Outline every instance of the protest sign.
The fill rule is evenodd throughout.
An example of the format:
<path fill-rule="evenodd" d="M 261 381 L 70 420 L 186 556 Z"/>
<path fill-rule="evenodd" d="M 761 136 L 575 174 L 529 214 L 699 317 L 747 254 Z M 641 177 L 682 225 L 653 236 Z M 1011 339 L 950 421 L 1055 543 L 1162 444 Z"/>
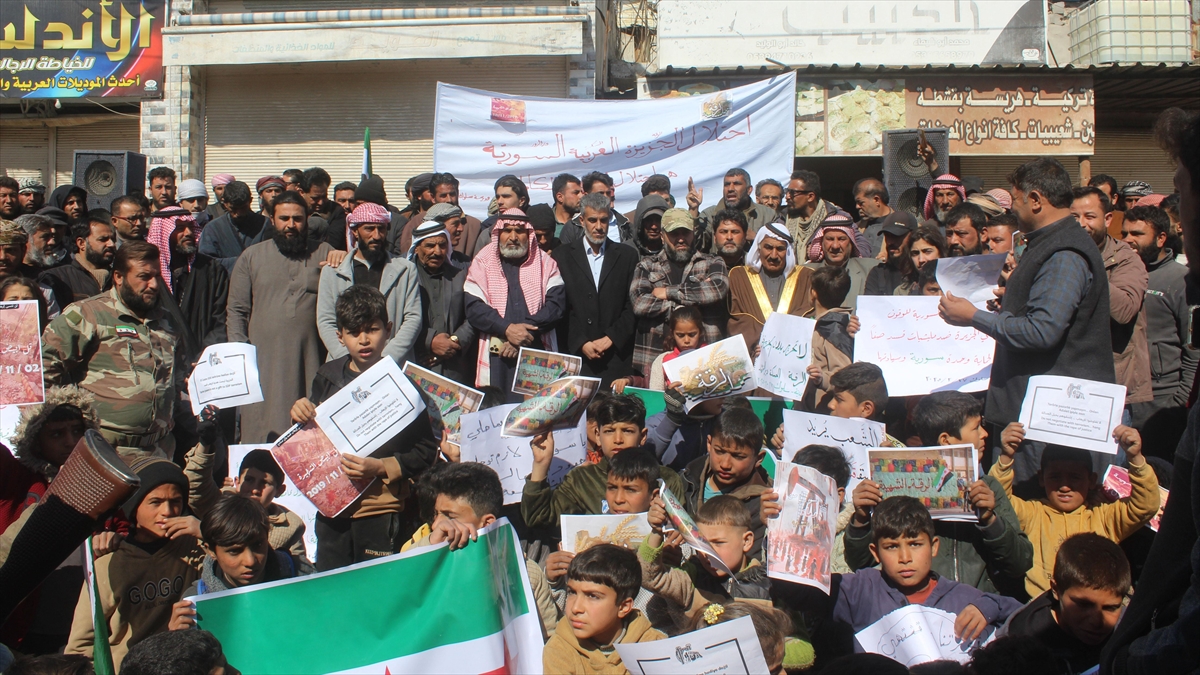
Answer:
<path fill-rule="evenodd" d="M 279 438 L 271 448 L 272 455 L 285 473 L 288 479 L 304 497 L 310 501 L 322 515 L 332 518 L 336 516 L 356 501 L 376 479 L 368 481 L 353 481 L 346 476 L 341 465 L 341 455 L 319 426 L 311 422 L 303 426 L 297 424 Z"/>
<path fill-rule="evenodd" d="M 770 672 L 751 617 L 743 617 L 661 640 L 638 643 L 619 643 L 615 646 L 626 669 L 634 675 L 694 675 L 698 674 L 753 675 Z"/>
<path fill-rule="evenodd" d="M 39 320 L 39 306 L 36 300 L 0 302 L 0 406 L 35 404 L 44 402 L 44 386 L 42 370 L 41 335 Z"/>
<path fill-rule="evenodd" d="M 597 544 L 608 543 L 636 550 L 651 530 L 645 513 L 630 514 L 576 515 L 560 515 L 562 550 L 577 553 Z"/>
<path fill-rule="evenodd" d="M 338 450 L 363 457 L 369 455 L 402 431 L 425 410 L 424 399 L 392 358 L 383 358 L 330 397 L 316 408 L 316 421 Z"/>
<path fill-rule="evenodd" d="M 573 427 L 579 423 L 592 399 L 599 390 L 601 382 L 600 378 L 576 377 L 567 377 L 556 380 L 540 389 L 534 396 L 519 404 L 511 411 L 505 421 L 501 435 L 506 438 L 513 437 L 532 437 L 553 429 Z"/>
<path fill-rule="evenodd" d="M 942 610 L 920 605 L 908 605 L 891 612 L 856 634 L 855 638 L 865 652 L 881 654 L 910 667 L 931 661 L 949 660 L 965 663 L 971 660 L 970 651 L 991 638 L 994 628 L 987 627 L 983 635 L 975 641 L 963 643 L 955 635 L 954 626 L 957 616 Z"/>
<path fill-rule="evenodd" d="M 424 393 L 437 409 L 443 426 L 449 433 L 447 441 L 458 445 L 459 439 L 460 418 L 463 413 L 478 411 L 484 393 L 444 377 L 430 370 L 421 367 L 411 362 L 406 362 L 403 371 L 418 389 Z"/>
<path fill-rule="evenodd" d="M 1113 438 L 1114 429 L 1120 425 L 1126 397 L 1125 386 L 1067 377 L 1043 375 L 1030 377 L 1018 420 L 1025 428 L 1025 439 L 1067 446 L 1107 454 L 1118 454 L 1118 444 Z"/>
<path fill-rule="evenodd" d="M 544 386 L 560 378 L 578 375 L 582 368 L 582 358 L 577 356 L 522 347 L 518 352 L 517 366 L 512 387 L 512 392 L 528 395 L 535 395 Z"/>
<path fill-rule="evenodd" d="M 916 448 L 876 449 L 868 451 L 870 479 L 879 484 L 883 498 L 898 496 L 910 496 L 918 499 L 928 508 L 934 520 L 977 521 L 977 516 L 970 502 L 968 494 L 969 486 L 979 479 L 979 467 L 975 448 L 970 445 L 954 445 Z"/>
<path fill-rule="evenodd" d="M 766 80 L 700 97 L 617 101 L 584 101 L 511 95 L 438 83 L 434 135 L 434 171 L 452 171 L 460 181 L 459 204 L 468 214 L 485 219 L 498 174 L 516 174 L 529 188 L 529 204 L 554 203 L 552 179 L 563 172 L 579 176 L 595 171 L 607 173 L 614 181 L 616 212 L 632 211 L 641 197 L 641 184 L 653 174 L 667 174 L 681 195 L 690 177 L 706 199 L 706 204 L 720 203 L 725 171 L 732 157 L 757 180 L 771 176 L 783 181 L 793 169 L 793 144 L 779 142 L 795 135 L 795 73 L 787 73 Z M 502 113 L 496 115 L 495 99 L 504 103 Z"/>
<path fill-rule="evenodd" d="M 812 467 L 784 462 L 778 462 L 772 487 L 781 499 L 781 510 L 779 516 L 767 522 L 768 547 L 767 552 L 768 576 L 819 588 L 828 594 L 831 580 L 831 561 L 837 527 L 837 518 L 840 508 L 838 491 L 834 480 Z"/>
<path fill-rule="evenodd" d="M 757 386 L 782 397 L 795 400 L 802 399 L 809 380 L 807 370 L 811 360 L 811 343 L 816 321 L 779 312 L 774 312 L 766 319 L 759 343 L 760 353 L 753 363 Z"/>
<path fill-rule="evenodd" d="M 526 479 L 532 470 L 533 460 L 529 437 L 501 437 L 506 417 L 518 404 L 509 404 L 464 414 L 460 418 L 461 431 L 460 460 L 480 462 L 489 466 L 500 476 L 505 504 L 519 504 Z M 582 418 L 576 427 L 552 431 L 555 449 L 547 480 L 552 487 L 558 485 L 569 470 L 587 460 L 586 418 Z"/>
<path fill-rule="evenodd" d="M 827 445 L 840 448 L 850 464 L 851 474 L 846 490 L 848 496 L 862 479 L 868 478 L 868 450 L 882 447 L 887 438 L 884 424 L 860 418 L 847 419 L 792 410 L 783 410 L 784 446 L 783 457 L 790 459 L 801 449 L 810 444 Z"/>
<path fill-rule="evenodd" d="M 739 334 L 679 356 L 663 364 L 668 381 L 678 383 L 685 398 L 685 410 L 689 411 L 702 400 L 749 394 L 757 387 L 754 375 L 754 366 L 749 354 L 744 337 Z"/>
<path fill-rule="evenodd" d="M 967 299 L 975 305 L 982 307 L 990 300 L 994 300 L 997 296 L 992 292 L 996 287 L 1007 257 L 1007 253 L 942 258 L 937 261 L 936 276 L 939 286 L 943 292 Z"/>
<path fill-rule="evenodd" d="M 857 313 L 862 327 L 855 337 L 854 360 L 873 363 L 881 367 L 890 396 L 913 396 L 951 390 L 970 392 L 984 391 L 988 388 L 994 351 L 994 339 L 972 328 L 950 326 L 941 319 L 938 312 L 939 297 L 928 296 L 859 296 Z"/>
<path fill-rule="evenodd" d="M 188 379 L 188 391 L 193 414 L 199 416 L 202 410 L 210 404 L 222 409 L 230 408 L 264 401 L 260 384 L 255 346 L 248 343 L 223 343 L 206 347 Z"/>
<path fill-rule="evenodd" d="M 687 512 L 684 506 L 676 498 L 661 478 L 659 482 L 661 496 L 664 503 L 670 526 L 665 529 L 678 531 L 684 540 L 688 544 L 698 553 L 704 555 L 715 568 L 723 571 L 731 577 L 735 574 L 720 558 L 707 540 L 700 532 L 693 519 Z"/>
<path fill-rule="evenodd" d="M 1127 469 L 1116 465 L 1110 465 L 1105 471 L 1102 484 L 1105 500 L 1111 503 L 1121 499 L 1129 498 L 1132 493 L 1132 483 Z M 1159 485 L 1160 506 L 1156 514 L 1147 525 L 1153 531 L 1158 532 L 1162 515 L 1167 503 L 1169 491 Z"/>
<path fill-rule="evenodd" d="M 516 532 L 505 518 L 479 531 L 479 539 L 452 553 L 445 542 L 319 574 L 190 597 L 196 607 L 198 628 L 211 632 L 220 642 L 227 662 L 242 672 L 269 675 L 311 675 L 348 672 L 393 673 L 542 673 L 542 629 Z M 263 645 L 287 645 L 279 649 L 264 649 Z"/>
<path fill-rule="evenodd" d="M 293 512 L 303 521 L 305 528 L 303 539 L 306 555 L 309 560 L 315 562 L 317 549 L 315 525 L 317 509 L 312 502 L 308 500 L 293 481 L 286 479 L 284 489 L 274 497 L 272 504 L 285 508 Z M 269 444 L 228 445 L 228 474 L 231 479 L 237 480 L 240 466 L 244 458 L 251 450 L 261 449 L 270 452 L 273 446 Z"/>

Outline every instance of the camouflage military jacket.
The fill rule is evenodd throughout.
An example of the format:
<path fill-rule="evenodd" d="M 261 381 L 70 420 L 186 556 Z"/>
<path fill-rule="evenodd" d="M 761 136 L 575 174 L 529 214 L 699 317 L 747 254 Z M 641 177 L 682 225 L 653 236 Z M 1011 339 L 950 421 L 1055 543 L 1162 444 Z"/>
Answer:
<path fill-rule="evenodd" d="M 114 444 L 140 446 L 149 445 L 167 434 L 171 427 L 175 388 L 175 366 L 176 330 L 161 307 L 157 307 L 144 319 L 138 317 L 122 302 L 115 288 L 106 293 L 72 304 L 48 325 L 43 336 L 43 367 L 46 386 L 76 384 L 92 393 L 104 435 Z M 132 436 L 136 438 L 123 440 L 119 436 Z"/>

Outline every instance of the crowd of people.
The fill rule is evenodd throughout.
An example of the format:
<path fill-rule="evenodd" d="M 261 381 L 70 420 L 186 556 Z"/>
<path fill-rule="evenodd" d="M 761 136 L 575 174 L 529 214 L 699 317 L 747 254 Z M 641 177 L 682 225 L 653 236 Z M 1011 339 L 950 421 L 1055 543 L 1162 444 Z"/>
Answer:
<path fill-rule="evenodd" d="M 76 549 L 3 621 L 0 671 L 15 673 L 90 673 L 98 639 L 92 612 L 101 613 L 113 661 L 121 673 L 210 673 L 226 666 L 219 642 L 200 629 L 187 597 L 336 569 L 427 545 L 470 546 L 478 529 L 506 516 L 520 535 L 544 637 L 547 673 L 627 673 L 614 644 L 651 641 L 749 615 L 772 673 L 1185 673 L 1200 667 L 1200 561 L 1194 500 L 1200 419 L 1188 412 L 1197 390 L 1189 295 L 1200 266 L 1200 116 L 1171 109 L 1160 119 L 1157 135 L 1178 167 L 1172 189 L 1098 175 L 1076 188 L 1059 161 L 1045 156 L 1013 167 L 1005 186 L 989 186 L 943 171 L 926 151 L 928 195 L 919 214 L 895 210 L 883 181 L 869 176 L 853 185 L 853 204 L 834 204 L 812 170 L 757 182 L 741 167 L 728 169 L 717 201 L 659 174 L 645 180 L 634 211 L 617 212 L 612 178 L 602 172 L 553 178 L 553 204 L 530 204 L 528 186 L 514 175 L 499 176 L 485 221 L 464 214 L 452 173 L 423 173 L 390 194 L 378 175 L 335 184 L 321 167 L 246 181 L 218 172 L 208 186 L 161 166 L 148 172 L 148 194 L 121 195 L 102 210 L 82 187 L 0 178 L 0 301 L 35 300 L 40 307 L 45 403 L 21 407 L 19 424 L 0 454 L 0 568 L 21 564 L 34 522 L 71 454 L 102 436 L 141 481 L 131 498 L 96 519 L 87 548 Z M 338 517 L 316 516 L 316 559 L 306 554 L 304 520 L 274 501 L 289 480 L 268 450 L 253 450 L 230 472 L 229 445 L 272 443 L 380 359 L 414 363 L 485 393 L 483 407 L 522 402 L 512 383 L 523 346 L 575 355 L 603 389 L 586 409 L 588 459 L 551 486 L 552 435 L 532 439 L 533 467 L 517 504 L 506 506 L 499 476 L 487 465 L 464 461 L 430 409 L 370 456 L 342 455 L 347 477 L 379 480 Z M 768 426 L 742 396 L 705 400 L 689 410 L 663 363 L 736 334 L 756 359 L 765 322 L 775 312 L 816 319 L 808 388 L 795 409 L 884 422 L 890 447 L 971 444 L 984 477 L 967 489 L 978 522 L 935 521 L 919 499 L 889 496 L 869 478 L 849 491 L 849 462 L 841 449 L 813 444 L 780 459 L 812 467 L 835 481 L 841 501 L 829 592 L 767 577 L 765 538 L 783 503 L 762 463 L 785 446 L 782 426 Z M 880 367 L 853 358 L 861 296 L 937 295 L 943 321 L 985 332 L 996 344 L 987 393 L 891 397 Z M 1123 385 L 1127 393 L 1116 457 L 1028 440 L 1018 418 L 1031 376 L 1060 375 Z M 969 664 L 939 662 L 911 668 L 863 649 L 854 634 L 907 604 L 954 613 L 959 640 L 982 639 Z M 206 346 L 241 341 L 256 346 L 263 402 L 193 413 L 185 382 Z M 602 543 L 577 554 L 559 550 L 559 515 L 646 513 L 652 534 L 629 549 Z M 935 272 L 940 258 L 1006 253 L 1004 270 L 988 310 L 941 291 Z M 732 576 L 682 544 L 669 527 L 660 481 L 683 503 Z M 1127 469 L 1131 493 L 1114 499 L 1098 481 L 1111 463 Z M 628 387 L 663 391 L 667 410 L 651 415 Z M 83 584 L 84 556 L 95 556 L 96 606 Z M 1146 526 L 1160 510 L 1160 487 L 1171 491 L 1157 534 Z"/>

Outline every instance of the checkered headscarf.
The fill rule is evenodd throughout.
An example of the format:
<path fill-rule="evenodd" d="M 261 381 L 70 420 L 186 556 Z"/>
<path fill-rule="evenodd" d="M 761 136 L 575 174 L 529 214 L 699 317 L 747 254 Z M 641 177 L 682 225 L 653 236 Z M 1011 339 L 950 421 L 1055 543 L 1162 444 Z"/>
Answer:
<path fill-rule="evenodd" d="M 180 222 L 191 222 L 196 231 L 197 247 L 200 239 L 200 227 L 190 212 L 178 207 L 169 207 L 156 213 L 153 218 L 146 236 L 146 241 L 156 246 L 159 252 L 161 275 L 169 290 L 173 292 L 171 239 Z M 195 258 L 195 253 L 188 257 L 186 265 L 189 272 L 192 268 Z"/>
<path fill-rule="evenodd" d="M 961 180 L 957 177 L 951 174 L 943 174 L 936 179 L 929 189 L 924 203 L 923 214 L 926 219 L 933 219 L 934 213 L 934 194 L 937 189 L 942 188 L 952 188 L 959 194 L 962 201 L 966 202 L 966 194 Z"/>

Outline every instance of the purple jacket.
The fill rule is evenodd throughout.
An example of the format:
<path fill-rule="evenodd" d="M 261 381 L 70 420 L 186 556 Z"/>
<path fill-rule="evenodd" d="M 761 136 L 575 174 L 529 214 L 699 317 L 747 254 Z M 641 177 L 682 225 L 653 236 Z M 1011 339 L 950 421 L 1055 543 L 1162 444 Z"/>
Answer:
<path fill-rule="evenodd" d="M 834 601 L 833 620 L 850 625 L 856 633 L 874 623 L 887 614 L 909 604 L 905 596 L 887 581 L 880 570 L 868 568 L 855 573 L 842 575 Z M 1021 608 L 1023 604 L 1012 598 L 983 592 L 974 587 L 936 576 L 938 584 L 924 604 L 957 615 L 969 605 L 977 607 L 992 626 L 997 628 L 1003 624 L 1010 614 Z M 861 652 L 861 648 L 856 641 L 854 650 Z"/>

